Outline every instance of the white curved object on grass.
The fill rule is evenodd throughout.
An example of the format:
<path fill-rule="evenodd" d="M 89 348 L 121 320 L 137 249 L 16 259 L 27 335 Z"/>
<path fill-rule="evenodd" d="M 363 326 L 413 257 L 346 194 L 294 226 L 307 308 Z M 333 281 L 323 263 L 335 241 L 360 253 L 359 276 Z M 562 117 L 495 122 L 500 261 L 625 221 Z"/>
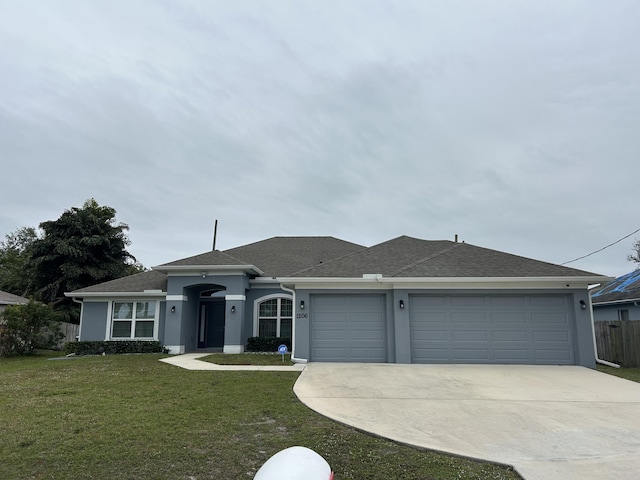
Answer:
<path fill-rule="evenodd" d="M 314 451 L 308 448 L 299 446 L 295 446 L 283 450 L 277 453 L 267 460 L 254 476 L 254 480 L 333 480 L 333 474 L 329 465 L 323 457 Z"/>

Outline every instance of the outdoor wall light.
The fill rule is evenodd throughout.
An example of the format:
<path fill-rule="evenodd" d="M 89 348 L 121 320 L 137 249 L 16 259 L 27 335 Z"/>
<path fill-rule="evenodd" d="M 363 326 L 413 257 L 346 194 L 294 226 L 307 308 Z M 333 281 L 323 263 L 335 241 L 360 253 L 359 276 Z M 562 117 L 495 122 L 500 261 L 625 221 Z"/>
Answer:
<path fill-rule="evenodd" d="M 300 303 L 300 309 L 303 310 L 304 310 L 305 306 L 305 304 L 304 300 L 301 300 Z"/>
<path fill-rule="evenodd" d="M 176 309 L 175 305 L 173 306 L 172 306 L 170 310 L 172 312 L 170 313 L 175 313 Z"/>
<path fill-rule="evenodd" d="M 235 305 L 231 306 L 231 310 L 230 308 L 231 313 L 235 313 Z"/>
<path fill-rule="evenodd" d="M 587 308 L 587 306 L 584 300 L 580 300 L 580 306 L 582 310 L 583 308 L 583 310 Z"/>
<path fill-rule="evenodd" d="M 405 304 L 403 299 L 399 300 L 399 307 L 400 309 L 404 309 L 405 308 Z"/>

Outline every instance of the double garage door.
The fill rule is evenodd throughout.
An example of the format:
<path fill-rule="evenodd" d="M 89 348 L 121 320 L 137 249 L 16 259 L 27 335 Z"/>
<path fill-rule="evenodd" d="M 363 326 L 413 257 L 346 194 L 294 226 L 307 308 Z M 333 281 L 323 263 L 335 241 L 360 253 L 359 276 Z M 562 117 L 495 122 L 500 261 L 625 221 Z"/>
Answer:
<path fill-rule="evenodd" d="M 568 297 L 564 295 L 490 296 L 423 295 L 410 297 L 410 327 L 412 363 L 495 363 L 518 364 L 574 364 L 571 328 L 571 312 Z"/>
<path fill-rule="evenodd" d="M 567 295 L 410 295 L 408 308 L 410 336 L 409 344 L 396 347 L 410 349 L 412 363 L 574 364 L 571 304 Z M 387 346 L 388 342 L 385 295 L 311 295 L 311 361 L 358 362 L 388 362 Z"/>

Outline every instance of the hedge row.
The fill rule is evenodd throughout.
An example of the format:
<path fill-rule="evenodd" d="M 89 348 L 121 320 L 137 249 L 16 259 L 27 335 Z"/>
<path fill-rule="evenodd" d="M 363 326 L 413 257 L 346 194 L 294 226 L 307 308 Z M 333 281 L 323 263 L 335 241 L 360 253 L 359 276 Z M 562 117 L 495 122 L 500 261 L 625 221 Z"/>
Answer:
<path fill-rule="evenodd" d="M 67 354 L 86 355 L 113 354 L 136 353 L 163 353 L 164 349 L 161 343 L 157 341 L 89 341 L 67 342 L 64 346 L 64 352 Z M 250 337 L 247 342 L 246 352 L 277 352 L 280 345 L 285 344 L 290 352 L 291 350 L 291 339 L 279 337 Z"/>
<path fill-rule="evenodd" d="M 287 346 L 288 350 L 291 351 L 291 339 L 287 338 L 277 337 L 250 337 L 247 342 L 246 351 L 251 352 L 277 352 L 279 346 L 283 344 Z"/>
<path fill-rule="evenodd" d="M 138 353 L 162 353 L 164 349 L 162 345 L 159 341 L 90 341 L 68 342 L 64 345 L 64 352 L 68 354 L 84 355 L 111 354 Z"/>

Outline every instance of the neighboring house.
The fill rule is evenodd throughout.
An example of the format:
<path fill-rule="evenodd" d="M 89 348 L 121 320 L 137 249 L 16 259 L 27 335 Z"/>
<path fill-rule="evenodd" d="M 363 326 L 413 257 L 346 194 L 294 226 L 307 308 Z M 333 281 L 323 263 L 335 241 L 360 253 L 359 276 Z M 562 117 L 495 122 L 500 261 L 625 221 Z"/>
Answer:
<path fill-rule="evenodd" d="M 619 277 L 596 290 L 592 294 L 592 301 L 594 321 L 611 321 L 640 320 L 640 268 L 634 271 Z"/>
<path fill-rule="evenodd" d="M 609 277 L 461 243 L 449 241 L 429 241 L 403 236 L 368 248 L 331 237 L 276 237 L 224 251 L 212 251 L 155 267 L 150 271 L 66 293 L 82 304 L 80 340 L 160 340 L 173 354 L 217 347 L 228 353 L 241 353 L 249 336 L 292 337 L 294 361 L 425 363 L 577 364 L 591 367 L 595 365 L 592 322 L 588 290 L 589 285 L 609 281 Z"/>
<path fill-rule="evenodd" d="M 0 290 L 0 316 L 5 308 L 10 305 L 26 304 L 30 301 L 26 298 L 16 295 Z"/>

